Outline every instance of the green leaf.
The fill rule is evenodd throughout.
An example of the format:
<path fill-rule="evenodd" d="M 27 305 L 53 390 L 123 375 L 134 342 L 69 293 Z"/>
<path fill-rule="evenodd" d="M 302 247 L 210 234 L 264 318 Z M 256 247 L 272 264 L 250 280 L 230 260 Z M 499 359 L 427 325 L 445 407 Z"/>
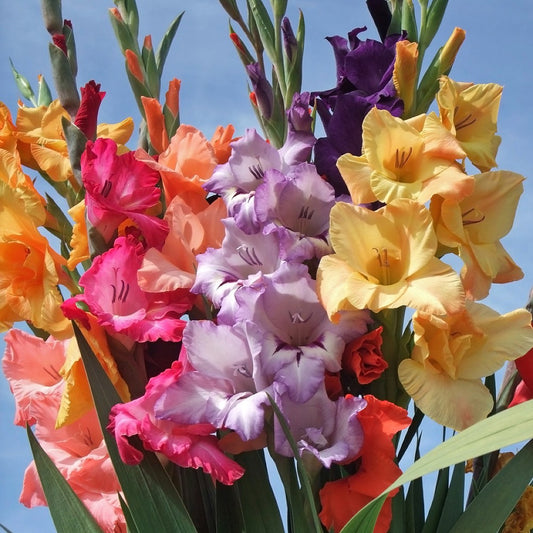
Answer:
<path fill-rule="evenodd" d="M 509 515 L 525 489 L 531 483 L 533 468 L 533 441 L 530 441 L 506 464 L 504 468 L 497 473 L 467 508 L 450 531 L 450 533 L 468 533 L 479 530 L 479 524 L 490 524 L 494 531 L 498 531 Z M 531 425 L 531 418 L 528 423 Z"/>
<path fill-rule="evenodd" d="M 412 481 L 409 486 L 406 497 L 406 530 L 415 533 L 421 532 L 424 524 L 424 517 L 425 513 L 424 508 L 424 498 L 423 487 L 421 477 Z M 417 437 L 417 440 L 415 452 L 415 461 L 420 458 L 420 437 Z"/>
<path fill-rule="evenodd" d="M 383 494 L 375 499 L 360 510 L 342 529 L 340 533 L 373 533 L 378 516 L 387 497 L 387 494 Z"/>
<path fill-rule="evenodd" d="M 239 492 L 241 505 L 245 528 L 245 531 L 252 533 L 283 533 L 284 529 L 276 499 L 272 489 L 270 483 L 263 450 L 257 450 L 241 453 L 233 458 L 245 469 L 245 474 L 236 482 Z"/>
<path fill-rule="evenodd" d="M 125 499 L 139 531 L 156 531 L 160 533 L 192 533 L 196 530 L 175 487 L 154 453 L 144 451 L 144 459 L 139 465 L 133 466 L 124 464 L 120 457 L 115 439 L 107 430 L 110 408 L 121 401 L 116 391 L 91 349 L 77 325 L 72 323 L 84 365 L 101 427 L 109 454 L 123 491 Z"/>
<path fill-rule="evenodd" d="M 181 12 L 172 22 L 167 30 L 160 43 L 157 49 L 155 59 L 157 67 L 157 71 L 160 79 L 161 78 L 164 66 L 170 47 L 180 23 L 184 12 Z"/>
<path fill-rule="evenodd" d="M 529 400 L 477 423 L 452 437 L 445 442 L 434 448 L 409 468 L 391 485 L 379 496 L 362 509 L 343 528 L 342 533 L 354 532 L 363 533 L 366 529 L 356 529 L 362 524 L 368 524 L 368 517 L 376 513 L 376 518 L 388 493 L 406 483 L 432 472 L 490 452 L 526 440 L 533 439 L 533 400 Z"/>
<path fill-rule="evenodd" d="M 243 515 L 237 485 L 225 485 L 217 482 L 216 487 L 216 529 L 217 533 L 232 533 L 245 531 Z"/>
<path fill-rule="evenodd" d="M 423 412 L 415 406 L 415 412 L 412 421 L 407 430 L 398 453 L 397 454 L 397 460 L 400 461 L 407 450 L 414 437 L 417 433 L 420 426 L 425 416 Z"/>
<path fill-rule="evenodd" d="M 58 533 L 70 533 L 74 531 L 81 531 L 88 533 L 101 533 L 101 529 L 87 509 L 83 504 L 36 439 L 30 427 L 27 425 L 27 433 L 35 463 L 51 515 L 55 526 Z"/>
<path fill-rule="evenodd" d="M 448 490 L 449 468 L 444 468 L 439 471 L 434 491 L 433 499 L 423 528 L 422 533 L 434 533 L 437 529 Z"/>
<path fill-rule="evenodd" d="M 465 463 L 462 462 L 455 465 L 444 503 L 436 532 L 439 533 L 448 533 L 451 527 L 457 520 L 463 512 L 464 504 L 465 476 Z"/>
<path fill-rule="evenodd" d="M 7 528 L 7 527 L 0 523 L 0 528 L 1 528 L 7 533 L 13 533 L 12 531 Z"/>

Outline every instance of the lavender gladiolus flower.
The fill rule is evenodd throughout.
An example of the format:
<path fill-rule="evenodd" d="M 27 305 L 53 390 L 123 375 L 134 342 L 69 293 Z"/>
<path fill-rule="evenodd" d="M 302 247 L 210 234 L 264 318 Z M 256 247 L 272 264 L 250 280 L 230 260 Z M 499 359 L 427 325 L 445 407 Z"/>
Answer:
<path fill-rule="evenodd" d="M 196 279 L 191 292 L 206 295 L 216 307 L 220 307 L 224 298 L 228 298 L 230 293 L 242 286 L 251 284 L 262 275 L 274 273 L 288 254 L 286 250 L 290 250 L 296 245 L 297 236 L 288 234 L 287 230 L 281 228 L 266 235 L 260 233 L 248 234 L 239 229 L 233 219 L 229 218 L 222 221 L 227 229 L 221 248 L 215 249 L 210 248 L 204 253 L 197 256 L 198 265 Z"/>
<path fill-rule="evenodd" d="M 293 167 L 285 174 L 275 170 L 266 171 L 263 183 L 257 188 L 255 198 L 255 210 L 257 219 L 263 226 L 263 233 L 267 234 L 275 228 L 284 227 L 295 235 L 298 240 L 300 253 L 293 251 L 293 257 L 303 260 L 321 256 L 332 252 L 326 240 L 329 227 L 329 213 L 335 202 L 334 189 L 319 176 L 314 166 L 305 162 Z"/>
<path fill-rule="evenodd" d="M 323 382 L 325 370 L 336 372 L 340 370 L 341 357 L 346 343 L 367 331 L 369 316 L 365 311 L 358 311 L 345 314 L 337 325 L 330 322 L 324 309 L 318 300 L 315 290 L 315 282 L 309 275 L 305 265 L 284 263 L 271 276 L 262 278 L 262 284 L 252 287 L 243 287 L 235 296 L 238 306 L 232 321 L 245 321 L 253 323 L 256 327 L 251 333 L 260 349 L 261 366 L 267 380 L 279 382 L 286 386 L 290 399 L 297 402 L 305 402 L 314 395 Z"/>
<path fill-rule="evenodd" d="M 364 437 L 362 428 L 357 418 L 357 414 L 366 407 L 366 400 L 349 395 L 333 401 L 329 399 L 324 387 L 319 388 L 317 392 L 304 404 L 293 402 L 286 391 L 279 391 L 277 386 L 274 386 L 275 395 L 274 400 L 288 422 L 290 431 L 299 451 L 300 455 L 311 454 L 327 468 L 330 468 L 332 463 L 344 463 L 355 457 L 360 451 Z M 277 418 L 274 419 L 275 450 L 279 453 L 289 457 L 293 455 L 291 448 Z"/>

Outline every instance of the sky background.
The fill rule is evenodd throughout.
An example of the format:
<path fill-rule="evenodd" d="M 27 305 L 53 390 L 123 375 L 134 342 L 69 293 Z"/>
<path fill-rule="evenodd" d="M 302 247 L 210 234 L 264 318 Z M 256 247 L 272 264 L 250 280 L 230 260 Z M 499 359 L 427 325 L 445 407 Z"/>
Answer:
<path fill-rule="evenodd" d="M 524 271 L 524 278 L 517 282 L 492 288 L 489 297 L 483 302 L 502 313 L 524 306 L 533 283 L 533 262 L 531 230 L 533 226 L 533 114 L 530 95 L 533 84 L 533 59 L 531 53 L 531 29 L 533 25 L 533 6 L 530 0 L 451 0 L 435 45 L 442 45 L 456 25 L 465 29 L 467 36 L 451 74 L 454 80 L 481 83 L 494 82 L 504 86 L 498 126 L 502 141 L 497 158 L 499 168 L 518 172 L 527 177 L 513 230 L 503 241 L 504 246 Z M 183 10 L 185 14 L 166 63 L 164 81 L 176 77 L 182 80 L 180 102 L 182 123 L 195 125 L 210 138 L 217 125 L 233 123 L 239 136 L 249 127 L 258 127 L 247 98 L 245 73 L 228 37 L 228 18 L 216 0 L 167 1 L 163 0 L 138 0 L 141 23 L 140 35 L 152 34 L 155 48 L 172 19 Z M 77 81 L 80 87 L 93 78 L 107 92 L 100 109 L 99 122 L 117 122 L 130 115 L 139 124 L 139 115 L 125 75 L 123 60 L 109 21 L 108 8 L 113 6 L 111 0 L 63 0 L 63 17 L 72 20 L 77 47 L 79 70 Z M 299 8 L 303 11 L 306 22 L 306 48 L 304 62 L 303 90 L 324 90 L 335 86 L 335 65 L 330 46 L 324 37 L 334 35 L 344 36 L 355 27 L 368 26 L 368 31 L 361 37 L 378 38 L 363 0 L 332 0 L 326 3 L 322 0 L 290 0 L 288 13 L 295 27 Z M 52 86 L 48 54 L 49 37 L 42 24 L 39 0 L 10 1 L 0 0 L 0 98 L 11 110 L 14 116 L 19 95 L 11 74 L 9 60 L 36 86 L 37 75 L 42 73 Z M 6 379 L 0 375 L 0 522 L 16 533 L 46 533 L 54 530 L 47 509 L 26 510 L 18 501 L 23 473 L 31 457 L 24 429 L 12 425 L 14 404 Z M 0 337 L 0 354 L 5 347 Z"/>

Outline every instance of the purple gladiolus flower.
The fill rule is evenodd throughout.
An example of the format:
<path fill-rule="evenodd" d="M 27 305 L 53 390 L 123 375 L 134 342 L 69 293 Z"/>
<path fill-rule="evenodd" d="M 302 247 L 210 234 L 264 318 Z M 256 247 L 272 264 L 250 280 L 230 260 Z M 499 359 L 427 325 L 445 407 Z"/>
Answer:
<path fill-rule="evenodd" d="M 402 35 L 388 36 L 383 43 L 369 39 L 363 42 L 357 36 L 367 28 L 357 28 L 348 33 L 348 40 L 338 36 L 327 38 L 333 47 L 337 66 L 337 86 L 330 90 L 312 93 L 316 100 L 317 110 L 324 126 L 326 137 L 318 140 L 315 146 L 315 162 L 318 172 L 324 175 L 334 187 L 337 195 L 346 194 L 347 188 L 336 166 L 337 158 L 346 153 L 361 155 L 362 133 L 362 123 L 365 116 L 373 106 L 390 111 L 395 116 L 400 116 L 403 111 L 403 104 L 396 94 L 392 79 L 395 57 L 396 41 L 403 39 Z"/>

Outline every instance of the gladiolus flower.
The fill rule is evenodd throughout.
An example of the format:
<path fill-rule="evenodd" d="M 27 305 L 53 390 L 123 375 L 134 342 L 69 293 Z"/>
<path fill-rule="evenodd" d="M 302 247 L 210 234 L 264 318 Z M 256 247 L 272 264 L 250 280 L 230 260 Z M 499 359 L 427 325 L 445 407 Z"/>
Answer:
<path fill-rule="evenodd" d="M 356 377 L 358 382 L 362 385 L 366 385 L 379 378 L 388 365 L 381 351 L 382 339 L 381 335 L 383 330 L 381 326 L 352 341 L 346 346 L 342 360 L 342 366 L 344 370 Z"/>
<path fill-rule="evenodd" d="M 362 447 L 356 458 L 356 473 L 336 481 L 326 482 L 319 493 L 322 509 L 319 516 L 326 528 L 338 533 L 354 514 L 380 494 L 402 474 L 395 462 L 395 450 L 391 440 L 395 434 L 408 426 L 411 421 L 405 410 L 387 401 L 381 401 L 370 395 L 364 397 L 367 403 L 367 407 L 358 413 L 358 419 L 362 427 L 364 438 Z M 387 533 L 392 517 L 391 500 L 398 490 L 390 492 L 378 518 L 374 533 Z"/>
<path fill-rule="evenodd" d="M 366 116 L 363 125 L 363 157 L 346 154 L 339 159 L 337 165 L 347 185 L 354 204 L 369 203 L 376 201 L 389 202 L 396 198 L 409 198 L 424 204 L 435 194 L 459 200 L 470 194 L 473 187 L 473 179 L 464 173 L 456 160 L 465 158 L 465 154 L 456 139 L 440 122 L 434 113 L 405 121 L 391 115 L 388 111 L 373 108 Z"/>
<path fill-rule="evenodd" d="M 525 353 L 533 344 L 533 332 L 530 313 L 523 308 L 501 315 L 484 305 L 467 301 L 466 311 L 442 317 L 416 312 L 413 318 L 414 339 L 415 345 L 410 359 L 403 360 L 398 367 L 399 379 L 406 391 L 423 412 L 438 423 L 459 431 L 485 418 L 493 408 L 493 399 L 488 389 L 483 385 L 481 378 L 493 374 L 508 360 L 516 359 Z"/>
<path fill-rule="evenodd" d="M 503 88 L 496 84 L 477 84 L 456 82 L 443 75 L 440 81 L 440 89 L 436 97 L 442 123 L 454 134 L 471 161 L 481 172 L 485 172 L 497 166 L 495 159 L 501 140 L 500 136 L 496 136 L 498 111 Z"/>
<path fill-rule="evenodd" d="M 473 299 L 481 299 L 487 296 L 491 283 L 505 283 L 523 278 L 523 272 L 515 263 L 499 241 L 511 230 L 519 198 L 523 190 L 523 176 L 509 171 L 493 171 L 474 176 L 474 189 L 471 195 L 460 202 L 435 197 L 430 207 L 435 223 L 436 232 L 440 243 L 457 251 L 464 263 L 461 275 L 467 296 Z"/>
<path fill-rule="evenodd" d="M 411 200 L 399 199 L 376 211 L 341 202 L 336 204 L 331 211 L 330 238 L 335 254 L 322 257 L 317 274 L 318 294 L 330 317 L 335 320 L 338 312 L 344 309 L 369 309 L 375 312 L 404 305 L 438 314 L 460 311 L 463 307 L 464 294 L 459 278 L 453 269 L 436 258 L 437 239 L 432 227 L 430 214 L 425 207 Z"/>

